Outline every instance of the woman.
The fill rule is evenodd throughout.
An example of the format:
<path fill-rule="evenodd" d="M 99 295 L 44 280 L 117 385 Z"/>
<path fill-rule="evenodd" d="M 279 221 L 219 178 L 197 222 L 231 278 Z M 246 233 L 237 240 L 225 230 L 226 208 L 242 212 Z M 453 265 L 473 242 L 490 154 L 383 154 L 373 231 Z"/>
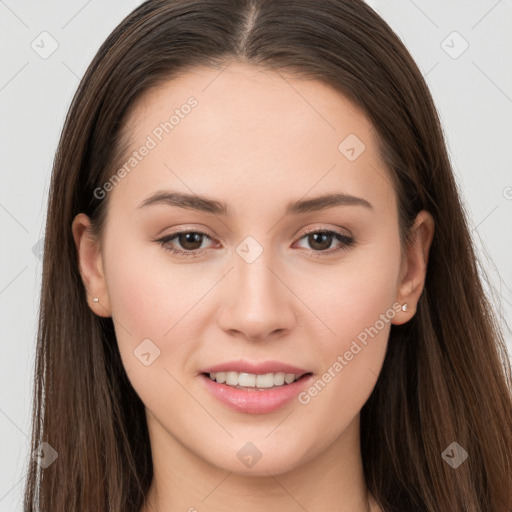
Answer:
<path fill-rule="evenodd" d="M 510 363 L 501 332 L 482 287 L 476 257 L 450 165 L 437 113 L 422 75 L 399 39 L 379 16 L 361 1 L 249 0 L 245 1 L 149 0 L 128 16 L 105 41 L 85 74 L 70 109 L 55 160 L 47 218 L 34 410 L 33 449 L 45 441 L 58 456 L 50 466 L 31 465 L 25 496 L 25 510 L 76 511 L 255 510 L 418 511 L 512 511 L 512 412 Z"/>

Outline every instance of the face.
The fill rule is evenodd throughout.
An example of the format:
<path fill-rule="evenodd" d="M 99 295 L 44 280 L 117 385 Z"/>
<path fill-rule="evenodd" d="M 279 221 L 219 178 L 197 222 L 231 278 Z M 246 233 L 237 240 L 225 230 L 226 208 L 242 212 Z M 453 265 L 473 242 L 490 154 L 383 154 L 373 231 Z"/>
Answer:
<path fill-rule="evenodd" d="M 355 434 L 360 411 L 373 389 L 383 363 L 391 324 L 408 321 L 421 288 L 405 261 L 401 257 L 396 198 L 389 173 L 380 160 L 373 126 L 351 102 L 320 81 L 306 80 L 232 63 L 226 70 L 196 69 L 147 94 L 136 106 L 127 121 L 135 154 L 127 155 L 125 169 L 101 189 L 110 203 L 101 252 L 96 261 L 83 252 L 85 279 L 92 296 L 99 296 L 99 303 L 90 305 L 98 315 L 113 316 L 121 358 L 131 383 L 145 405 L 153 445 L 173 447 L 214 466 L 242 474 L 280 473 L 301 466 Z M 397 305 L 410 301 L 406 314 Z"/>

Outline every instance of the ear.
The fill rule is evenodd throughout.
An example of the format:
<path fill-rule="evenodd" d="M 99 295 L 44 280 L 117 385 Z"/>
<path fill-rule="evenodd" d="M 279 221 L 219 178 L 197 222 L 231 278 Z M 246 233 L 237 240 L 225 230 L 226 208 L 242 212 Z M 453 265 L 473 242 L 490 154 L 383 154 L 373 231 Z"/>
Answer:
<path fill-rule="evenodd" d="M 406 253 L 403 259 L 398 283 L 397 300 L 400 304 L 407 304 L 407 309 L 405 312 L 400 310 L 391 323 L 398 325 L 405 323 L 411 319 L 416 312 L 418 302 L 424 287 L 428 261 L 429 252 L 434 233 L 435 225 L 432 215 L 426 209 L 419 212 L 411 229 L 411 240 L 406 249 Z"/>
<path fill-rule="evenodd" d="M 94 313 L 103 317 L 111 317 L 111 308 L 103 268 L 102 258 L 99 241 L 92 235 L 90 219 L 87 215 L 80 213 L 74 219 L 72 225 L 72 231 L 76 247 L 79 264 L 79 270 L 85 287 L 87 291 L 87 299 L 89 306 Z M 98 298 L 98 302 L 94 302 L 93 298 Z"/>

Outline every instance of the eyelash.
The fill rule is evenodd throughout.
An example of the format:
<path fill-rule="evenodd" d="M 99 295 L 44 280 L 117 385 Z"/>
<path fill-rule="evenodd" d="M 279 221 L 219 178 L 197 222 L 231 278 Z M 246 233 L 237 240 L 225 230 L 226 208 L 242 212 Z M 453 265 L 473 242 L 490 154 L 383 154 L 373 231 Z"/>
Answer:
<path fill-rule="evenodd" d="M 309 253 L 314 256 L 328 256 L 332 254 L 347 250 L 355 245 L 355 239 L 351 237 L 332 230 L 315 229 L 305 233 L 298 239 L 301 240 L 310 234 L 323 234 L 334 235 L 332 236 L 342 244 L 337 248 L 328 250 L 310 250 Z M 157 240 L 164 249 L 165 250 L 179 256 L 190 257 L 200 257 L 206 250 L 199 250 L 187 251 L 177 250 L 169 246 L 168 243 L 173 239 L 182 234 L 197 234 L 212 240 L 212 238 L 207 234 L 203 232 L 194 230 L 184 230 L 180 231 L 177 231 Z"/>

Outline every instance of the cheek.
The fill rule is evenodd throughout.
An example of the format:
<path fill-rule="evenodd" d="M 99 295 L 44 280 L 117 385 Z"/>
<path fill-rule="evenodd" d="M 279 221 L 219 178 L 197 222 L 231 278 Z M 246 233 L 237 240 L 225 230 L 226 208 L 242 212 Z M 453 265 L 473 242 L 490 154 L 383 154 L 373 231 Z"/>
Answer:
<path fill-rule="evenodd" d="M 398 236 L 387 236 L 360 249 L 354 257 L 347 258 L 343 264 L 335 266 L 324 281 L 324 286 L 311 287 L 308 303 L 329 328 L 326 335 L 318 338 L 316 344 L 323 366 L 315 385 L 307 391 L 302 403 L 310 401 L 319 412 L 337 418 L 336 424 L 350 419 L 364 404 L 371 393 L 379 375 L 386 352 L 391 322 L 397 311 L 392 307 L 396 300 L 396 286 L 400 264 L 400 248 Z"/>
<path fill-rule="evenodd" d="M 152 365 L 173 369 L 179 361 L 188 360 L 187 355 L 194 351 L 200 339 L 200 323 L 197 316 L 201 314 L 201 302 L 217 279 L 198 265 L 173 263 L 169 254 L 157 243 L 129 239 L 129 233 L 121 236 L 119 230 L 110 240 L 109 246 L 105 248 L 106 259 L 105 274 L 119 348 L 126 369 L 138 368 L 142 365 L 134 356 L 142 342 L 149 339 L 156 347 L 146 341 L 150 352 L 154 351 L 158 356 Z"/>
<path fill-rule="evenodd" d="M 122 244 L 116 245 L 114 237 L 106 249 L 107 261 L 106 273 L 108 290 L 114 316 L 127 327 L 129 331 L 147 337 L 151 334 L 161 339 L 185 313 L 196 302 L 207 292 L 208 282 L 201 278 L 198 271 L 194 272 L 193 265 L 180 265 L 173 262 L 172 258 L 158 243 L 139 240 L 129 240 L 129 233 L 122 237 Z"/>
<path fill-rule="evenodd" d="M 187 407 L 187 397 L 172 376 L 179 378 L 174 367 L 187 360 L 187 353 L 194 349 L 194 343 L 182 343 L 186 336 L 185 331 L 193 318 L 192 311 L 186 315 L 191 308 L 191 303 L 202 290 L 191 290 L 187 283 L 194 283 L 191 277 L 180 272 L 178 266 L 172 267 L 166 259 L 166 253 L 156 244 L 138 241 L 130 241 L 128 235 L 111 237 L 109 246 L 105 248 L 106 258 L 105 272 L 118 346 L 124 368 L 133 387 L 150 412 L 168 409 L 171 395 L 175 407 Z"/>
<path fill-rule="evenodd" d="M 381 314 L 394 314 L 389 311 L 396 299 L 397 282 L 400 265 L 400 247 L 398 238 L 391 238 L 385 243 L 381 239 L 357 250 L 338 265 L 332 267 L 329 272 L 323 276 L 322 280 L 308 279 L 308 303 L 330 329 L 330 338 L 338 341 L 331 345 L 337 349 L 342 348 L 366 328 L 375 324 L 379 319 Z"/>
<path fill-rule="evenodd" d="M 118 324 L 122 324 L 134 340 L 141 337 L 161 336 L 163 327 L 163 318 L 158 319 L 158 306 L 164 298 L 160 296 L 161 290 L 155 286 L 155 277 L 159 274 L 157 269 L 148 260 L 143 258 L 143 252 L 125 243 L 125 246 L 118 246 L 109 253 L 109 261 L 106 271 L 107 286 L 112 309 L 112 313 Z M 161 308 L 162 313 L 165 308 Z"/>

